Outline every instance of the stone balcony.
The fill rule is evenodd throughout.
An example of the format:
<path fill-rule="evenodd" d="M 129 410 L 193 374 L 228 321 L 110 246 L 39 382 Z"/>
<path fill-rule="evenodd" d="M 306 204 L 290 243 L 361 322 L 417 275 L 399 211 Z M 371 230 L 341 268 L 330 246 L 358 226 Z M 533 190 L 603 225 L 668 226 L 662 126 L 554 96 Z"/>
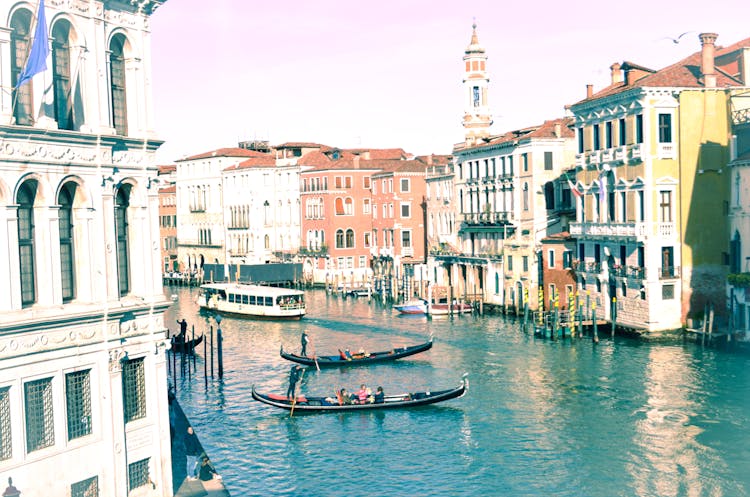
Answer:
<path fill-rule="evenodd" d="M 675 223 L 649 223 L 643 222 L 619 223 L 609 222 L 605 223 L 586 222 L 582 223 L 570 223 L 570 234 L 574 237 L 582 237 L 594 239 L 599 238 L 611 238 L 615 237 L 633 239 L 631 240 L 644 241 L 649 238 L 672 239 L 677 235 Z"/>

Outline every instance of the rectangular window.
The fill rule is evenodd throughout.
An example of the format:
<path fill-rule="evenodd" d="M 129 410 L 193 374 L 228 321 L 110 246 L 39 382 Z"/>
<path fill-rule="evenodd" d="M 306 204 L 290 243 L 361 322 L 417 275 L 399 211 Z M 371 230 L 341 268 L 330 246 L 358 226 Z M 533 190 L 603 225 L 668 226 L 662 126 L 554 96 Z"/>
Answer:
<path fill-rule="evenodd" d="M 562 255 L 563 255 L 562 262 L 564 270 L 565 269 L 569 269 L 572 267 L 573 251 L 569 250 L 565 250 Z"/>
<path fill-rule="evenodd" d="M 675 298 L 674 295 L 674 284 L 666 284 L 662 286 L 662 300 L 672 300 Z"/>
<path fill-rule="evenodd" d="M 658 121 L 659 143 L 672 143 L 672 137 L 671 114 L 658 114 Z"/>
<path fill-rule="evenodd" d="M 360 268 L 364 268 L 367 267 L 366 262 L 366 256 L 360 256 L 359 259 L 359 266 Z"/>
<path fill-rule="evenodd" d="M 99 497 L 98 478 L 99 477 L 95 476 L 79 482 L 71 484 L 71 497 Z"/>
<path fill-rule="evenodd" d="M 552 170 L 553 168 L 553 153 L 550 151 L 545 151 L 544 154 L 544 169 L 547 170 Z"/>
<path fill-rule="evenodd" d="M 363 188 L 367 190 L 369 190 L 371 187 L 371 179 L 369 176 L 365 176 L 364 178 L 363 176 Z"/>
<path fill-rule="evenodd" d="M 141 460 L 128 464 L 128 491 L 147 485 L 150 481 L 149 472 L 149 458 Z"/>
<path fill-rule="evenodd" d="M 578 154 L 584 153 L 584 127 L 579 127 L 581 128 L 577 128 L 578 150 Z"/>
<path fill-rule="evenodd" d="M 68 436 L 68 440 L 70 440 L 91 434 L 92 428 L 91 424 L 92 418 L 90 376 L 90 370 L 84 370 L 71 373 L 65 374 L 66 384 L 67 422 Z"/>
<path fill-rule="evenodd" d="M 335 176 L 334 179 L 334 187 L 337 189 L 341 189 L 342 187 L 342 177 L 340 176 Z"/>
<path fill-rule="evenodd" d="M 410 218 L 410 203 L 401 203 L 401 218 Z"/>
<path fill-rule="evenodd" d="M 635 131 L 636 139 L 636 143 L 640 144 L 644 142 L 643 129 L 643 115 L 639 113 L 636 117 L 636 121 L 635 125 L 636 127 Z"/>
<path fill-rule="evenodd" d="M 10 403 L 9 392 L 10 394 L 10 387 L 0 388 L 0 461 L 10 459 L 12 455 L 11 422 Z"/>
<path fill-rule="evenodd" d="M 364 235 L 364 246 L 365 248 L 369 248 L 371 245 L 371 233 L 369 232 L 365 232 Z"/>
<path fill-rule="evenodd" d="M 526 153 L 522 154 L 522 163 L 523 171 L 526 172 L 528 171 L 528 155 L 529 154 Z"/>
<path fill-rule="evenodd" d="M 600 128 L 600 124 L 597 124 L 593 125 L 593 149 L 596 150 L 600 150 L 601 146 Z"/>
<path fill-rule="evenodd" d="M 554 268 L 555 266 L 555 252 L 553 249 L 549 249 L 551 250 L 548 250 L 548 268 Z"/>
<path fill-rule="evenodd" d="M 510 271 L 514 270 L 513 269 L 513 256 L 511 255 L 509 255 L 507 259 L 507 269 Z"/>
<path fill-rule="evenodd" d="M 400 179 L 400 188 L 401 192 L 409 192 L 410 190 L 410 180 L 407 178 L 404 178 Z"/>
<path fill-rule="evenodd" d="M 401 232 L 401 244 L 402 248 L 410 248 L 411 246 L 411 231 L 405 230 Z"/>
<path fill-rule="evenodd" d="M 138 419 L 145 418 L 146 414 L 145 373 L 144 357 L 132 360 L 127 360 L 123 365 L 122 375 L 124 403 L 124 417 L 126 423 Z"/>
<path fill-rule="evenodd" d="M 605 138 L 606 148 L 609 149 L 613 147 L 613 125 L 612 121 L 607 121 L 605 124 Z"/>
<path fill-rule="evenodd" d="M 347 176 L 343 178 L 345 182 L 344 186 L 345 188 L 350 189 L 352 188 L 352 178 L 351 176 Z"/>
<path fill-rule="evenodd" d="M 370 214 L 371 210 L 370 209 L 370 199 L 366 199 L 363 199 L 363 214 Z"/>
<path fill-rule="evenodd" d="M 626 264 L 627 259 L 626 254 L 626 246 L 621 244 L 620 249 L 620 264 L 623 266 L 627 265 Z"/>
<path fill-rule="evenodd" d="M 637 260 L 638 266 L 639 268 L 643 268 L 645 264 L 645 251 L 643 246 L 639 246 L 637 250 Z"/>
<path fill-rule="evenodd" d="M 626 121 L 624 118 L 620 118 L 618 124 L 619 140 L 618 145 L 622 146 L 626 145 Z"/>
<path fill-rule="evenodd" d="M 670 191 L 660 191 L 659 193 L 660 203 L 659 201 L 660 222 L 672 222 L 671 196 L 672 192 Z"/>
<path fill-rule="evenodd" d="M 55 442 L 54 433 L 53 401 L 52 388 L 52 378 L 47 378 L 28 382 L 24 386 L 26 422 L 26 438 L 27 452 L 31 452 L 48 447 L 53 446 Z"/>

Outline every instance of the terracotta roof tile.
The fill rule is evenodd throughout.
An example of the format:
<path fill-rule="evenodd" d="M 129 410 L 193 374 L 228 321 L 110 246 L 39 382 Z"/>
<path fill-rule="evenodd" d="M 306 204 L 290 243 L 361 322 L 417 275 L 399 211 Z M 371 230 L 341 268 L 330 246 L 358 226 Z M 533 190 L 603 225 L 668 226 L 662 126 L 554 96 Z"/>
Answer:
<path fill-rule="evenodd" d="M 269 156 L 269 154 L 240 148 L 222 148 L 199 154 L 178 160 L 177 162 L 204 159 L 214 157 L 252 157 Z"/>
<path fill-rule="evenodd" d="M 243 169 L 247 169 L 255 167 L 275 167 L 275 160 L 273 156 L 267 155 L 264 157 L 252 157 L 246 160 L 235 165 L 230 166 L 224 169 L 224 171 L 230 171 Z"/>
<path fill-rule="evenodd" d="M 613 84 L 597 92 L 591 97 L 581 100 L 577 104 L 615 94 L 636 87 L 666 87 L 699 88 L 704 87 L 701 72 L 701 62 L 702 54 L 700 50 L 677 62 L 656 71 L 650 70 L 629 62 L 623 63 L 623 68 L 628 67 L 636 69 L 650 71 L 628 86 L 625 82 Z M 738 61 L 741 48 L 750 47 L 750 37 L 726 47 L 716 46 L 715 54 L 716 80 L 716 88 L 732 87 L 750 85 L 750 82 L 742 82 L 736 77 L 737 73 Z"/>

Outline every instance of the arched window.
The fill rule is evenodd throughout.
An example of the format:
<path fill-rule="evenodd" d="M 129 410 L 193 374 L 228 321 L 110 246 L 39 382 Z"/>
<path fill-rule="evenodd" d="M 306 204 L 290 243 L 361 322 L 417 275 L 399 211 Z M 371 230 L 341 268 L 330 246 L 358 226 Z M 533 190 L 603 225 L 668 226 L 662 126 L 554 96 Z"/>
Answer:
<path fill-rule="evenodd" d="M 30 49 L 31 40 L 30 36 L 31 14 L 28 10 L 19 9 L 12 17 L 10 26 L 12 30 L 11 39 L 11 80 L 14 86 L 26 64 Z M 32 97 L 32 85 L 30 81 L 13 90 L 12 102 L 14 102 L 13 114 L 17 125 L 29 125 L 33 124 Z"/>
<path fill-rule="evenodd" d="M 36 290 L 34 228 L 34 204 L 37 187 L 36 181 L 26 181 L 19 190 L 17 199 L 18 209 L 18 230 L 21 296 L 22 307 L 33 305 L 36 301 Z"/>
<path fill-rule="evenodd" d="M 344 231 L 340 229 L 336 231 L 336 248 L 345 248 Z"/>
<path fill-rule="evenodd" d="M 269 235 L 265 235 L 264 240 L 264 247 L 265 249 L 269 249 L 270 247 L 270 239 Z"/>
<path fill-rule="evenodd" d="M 346 234 L 346 247 L 349 248 L 354 248 L 355 244 L 355 238 L 354 231 L 351 229 L 347 229 Z"/>
<path fill-rule="evenodd" d="M 111 124 L 115 129 L 117 134 L 125 136 L 128 133 L 127 124 L 126 87 L 126 78 L 124 52 L 125 37 L 121 35 L 115 35 L 110 42 L 110 53 L 109 57 L 110 69 L 110 94 L 112 110 Z"/>
<path fill-rule="evenodd" d="M 351 198 L 346 198 L 344 202 L 344 211 L 346 215 L 353 215 L 353 199 Z"/>
<path fill-rule="evenodd" d="M 65 21 L 60 21 L 55 24 L 52 33 L 52 54 L 55 119 L 59 129 L 70 130 L 74 130 L 72 98 L 70 44 L 69 38 L 70 32 L 70 24 Z"/>
<path fill-rule="evenodd" d="M 345 213 L 343 199 L 341 198 L 336 198 L 335 201 L 335 214 L 338 215 L 344 215 Z"/>
<path fill-rule="evenodd" d="M 73 201 L 75 197 L 76 185 L 73 181 L 63 186 L 58 196 L 59 214 L 59 228 L 60 250 L 61 273 L 62 297 L 63 302 L 69 302 L 75 298 L 75 279 L 73 223 L 72 214 Z"/>
<path fill-rule="evenodd" d="M 129 253 L 128 212 L 130 192 L 130 185 L 124 185 L 117 190 L 115 206 L 115 230 L 117 249 L 117 259 L 118 279 L 119 295 L 123 296 L 129 293 L 130 289 L 129 282 Z"/>

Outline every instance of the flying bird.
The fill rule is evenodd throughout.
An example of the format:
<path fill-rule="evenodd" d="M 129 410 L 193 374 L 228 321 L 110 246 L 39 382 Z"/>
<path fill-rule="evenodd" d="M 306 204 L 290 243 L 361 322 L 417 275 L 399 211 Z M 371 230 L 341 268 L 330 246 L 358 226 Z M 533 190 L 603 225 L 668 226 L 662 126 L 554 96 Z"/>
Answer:
<path fill-rule="evenodd" d="M 665 37 L 661 38 L 662 40 L 666 39 L 667 40 L 671 40 L 673 43 L 678 44 L 679 44 L 682 37 L 688 34 L 693 32 L 694 31 L 689 31 L 681 34 L 675 38 L 669 37 Z"/>

